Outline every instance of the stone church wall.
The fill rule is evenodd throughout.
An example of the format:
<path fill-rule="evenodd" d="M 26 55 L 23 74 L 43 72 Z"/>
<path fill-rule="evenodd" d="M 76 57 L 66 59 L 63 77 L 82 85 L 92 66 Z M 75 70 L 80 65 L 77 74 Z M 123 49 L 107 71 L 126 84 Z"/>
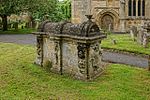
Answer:
<path fill-rule="evenodd" d="M 128 32 L 131 26 L 142 26 L 145 21 L 150 20 L 150 15 L 149 11 L 150 7 L 150 0 L 145 0 L 145 16 L 138 16 L 138 0 L 136 0 L 136 16 L 128 16 L 128 10 L 129 12 L 128 5 L 128 1 L 130 0 L 91 0 L 91 3 L 91 4 L 88 3 L 90 0 L 87 0 L 85 4 L 84 5 L 84 0 L 72 0 L 72 22 L 75 23 L 82 23 L 84 20 L 84 15 L 87 14 L 88 7 L 86 6 L 90 5 L 91 8 L 90 9 L 91 12 L 89 13 L 93 15 L 93 21 L 94 21 L 101 27 L 99 28 L 103 28 L 103 24 L 104 25 L 102 22 L 103 18 L 106 14 L 111 16 L 113 21 L 114 22 L 109 23 L 111 20 L 112 19 L 108 20 L 108 24 L 105 20 L 107 26 L 106 26 L 108 30 L 110 25 L 110 28 L 112 25 L 111 31 L 118 32 Z M 113 23 L 113 25 L 110 24 Z"/>

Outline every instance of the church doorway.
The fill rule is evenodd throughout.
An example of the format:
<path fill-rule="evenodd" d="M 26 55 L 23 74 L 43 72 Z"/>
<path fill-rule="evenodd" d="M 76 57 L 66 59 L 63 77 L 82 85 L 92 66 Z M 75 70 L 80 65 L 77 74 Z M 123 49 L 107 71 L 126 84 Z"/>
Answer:
<path fill-rule="evenodd" d="M 114 19 L 111 15 L 108 14 L 104 15 L 101 19 L 101 28 L 105 30 L 113 31 L 114 29 Z"/>

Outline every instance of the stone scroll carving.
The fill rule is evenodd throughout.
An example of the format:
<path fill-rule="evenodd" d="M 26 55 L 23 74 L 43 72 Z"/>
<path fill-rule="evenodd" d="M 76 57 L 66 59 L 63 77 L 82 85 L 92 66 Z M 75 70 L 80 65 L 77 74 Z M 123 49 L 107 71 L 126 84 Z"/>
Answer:
<path fill-rule="evenodd" d="M 91 46 L 91 47 L 95 52 L 99 52 L 99 44 L 98 43 Z"/>
<path fill-rule="evenodd" d="M 77 48 L 78 50 L 78 57 L 81 59 L 85 59 L 86 46 L 87 45 L 83 44 L 80 43 Z"/>
<path fill-rule="evenodd" d="M 85 69 L 86 63 L 86 44 L 81 43 L 77 45 L 79 46 L 77 47 L 78 51 L 78 67 L 81 74 L 85 74 L 86 72 L 86 67 Z"/>
<path fill-rule="evenodd" d="M 93 56 L 91 58 L 91 64 L 94 71 L 97 71 L 99 67 L 98 63 L 99 61 L 98 62 L 99 58 L 98 58 L 101 54 L 100 50 L 99 45 L 100 44 L 96 43 L 92 45 L 91 45 Z"/>
<path fill-rule="evenodd" d="M 60 50 L 59 46 L 59 42 L 55 42 L 55 57 L 56 63 L 54 64 L 58 64 L 58 63 L 59 57 L 58 59 L 59 55 L 59 48 Z"/>
<path fill-rule="evenodd" d="M 42 66 L 43 62 L 43 37 L 41 36 L 37 36 L 37 57 L 35 63 Z"/>

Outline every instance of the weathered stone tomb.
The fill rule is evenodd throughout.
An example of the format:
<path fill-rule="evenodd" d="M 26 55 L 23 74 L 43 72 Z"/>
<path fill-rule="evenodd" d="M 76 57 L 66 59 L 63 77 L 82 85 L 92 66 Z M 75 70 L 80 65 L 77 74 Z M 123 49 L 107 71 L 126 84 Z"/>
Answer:
<path fill-rule="evenodd" d="M 73 24 L 69 22 L 65 22 L 53 23 L 48 21 L 44 21 L 40 26 L 39 28 L 39 32 L 37 32 L 33 33 L 37 36 L 37 57 L 35 63 L 43 67 L 44 67 L 53 72 L 63 74 L 68 74 L 78 79 L 85 80 L 91 80 L 100 74 L 104 71 L 104 67 L 102 62 L 101 59 L 101 48 L 100 46 L 102 39 L 106 37 L 105 35 L 101 34 L 99 28 L 95 23 L 90 20 L 91 16 L 88 16 L 89 20 L 80 24 Z"/>

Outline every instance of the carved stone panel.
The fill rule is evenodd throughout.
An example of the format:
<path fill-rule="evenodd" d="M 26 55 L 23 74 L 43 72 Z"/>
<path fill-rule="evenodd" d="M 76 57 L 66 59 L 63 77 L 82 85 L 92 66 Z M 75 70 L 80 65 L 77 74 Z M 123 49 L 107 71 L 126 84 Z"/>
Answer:
<path fill-rule="evenodd" d="M 85 59 L 86 46 L 86 44 L 80 44 L 82 43 L 78 44 L 78 48 L 77 46 L 78 52 L 78 57 L 81 59 Z"/>
<path fill-rule="evenodd" d="M 99 63 L 98 65 L 99 61 L 99 59 L 100 55 L 98 54 L 102 54 L 100 52 L 99 45 L 100 44 L 96 43 L 92 45 L 91 46 L 91 50 L 92 48 L 91 53 L 91 65 L 93 69 L 93 71 L 97 71 L 99 67 Z"/>
<path fill-rule="evenodd" d="M 100 44 L 98 41 L 97 43 L 91 44 L 90 48 L 89 51 L 90 49 L 89 54 L 89 72 L 90 78 L 92 77 L 96 77 L 94 76 L 97 75 L 103 71 L 104 69 L 102 65 L 101 57 L 102 55 L 101 51 Z"/>
<path fill-rule="evenodd" d="M 78 51 L 78 64 L 79 72 L 82 74 L 86 74 L 86 44 L 81 43 L 77 45 L 79 46 L 77 47 Z"/>
<path fill-rule="evenodd" d="M 37 57 L 35 63 L 41 66 L 42 66 L 43 58 L 43 37 L 41 36 L 37 36 Z"/>
<path fill-rule="evenodd" d="M 55 64 L 58 65 L 59 55 L 60 48 L 59 43 L 59 42 L 55 42 L 55 62 L 56 60 Z"/>

